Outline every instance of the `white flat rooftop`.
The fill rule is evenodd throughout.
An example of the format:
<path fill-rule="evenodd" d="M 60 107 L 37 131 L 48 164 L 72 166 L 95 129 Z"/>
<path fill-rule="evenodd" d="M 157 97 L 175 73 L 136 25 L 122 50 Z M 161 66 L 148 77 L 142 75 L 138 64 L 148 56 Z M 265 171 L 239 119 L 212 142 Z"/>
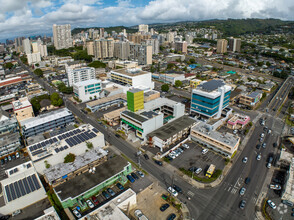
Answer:
<path fill-rule="evenodd" d="M 62 108 L 45 114 L 39 115 L 39 116 L 27 119 L 20 122 L 21 126 L 21 127 L 25 127 L 27 129 L 38 126 L 39 125 L 47 123 L 60 118 L 72 115 L 71 111 L 66 108 Z"/>
<path fill-rule="evenodd" d="M 73 84 L 76 86 L 85 86 L 93 84 L 101 83 L 101 80 L 95 79 L 89 79 L 89 80 L 78 82 Z"/>

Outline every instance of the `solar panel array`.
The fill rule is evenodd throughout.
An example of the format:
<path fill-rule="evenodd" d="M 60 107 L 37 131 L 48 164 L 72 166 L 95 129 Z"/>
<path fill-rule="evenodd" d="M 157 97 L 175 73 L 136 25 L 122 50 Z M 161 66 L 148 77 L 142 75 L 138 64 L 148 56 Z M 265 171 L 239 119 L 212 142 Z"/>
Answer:
<path fill-rule="evenodd" d="M 37 190 L 41 188 L 41 187 L 35 174 L 32 175 L 14 182 L 10 184 L 5 186 L 5 190 L 8 202 L 12 201 L 16 199 L 26 195 Z"/>
<path fill-rule="evenodd" d="M 97 136 L 96 133 L 100 132 L 95 128 L 92 129 L 92 132 L 91 130 L 87 131 L 81 130 L 79 128 L 74 130 L 64 133 L 54 137 L 38 143 L 29 147 L 30 152 L 31 150 L 32 156 L 33 156 L 46 152 L 46 149 L 44 148 L 46 145 L 55 143 L 64 139 L 68 146 L 67 145 L 55 149 L 56 154 L 57 153 L 61 151 L 66 150 L 69 146 L 72 147 L 83 142 L 84 142 Z"/>

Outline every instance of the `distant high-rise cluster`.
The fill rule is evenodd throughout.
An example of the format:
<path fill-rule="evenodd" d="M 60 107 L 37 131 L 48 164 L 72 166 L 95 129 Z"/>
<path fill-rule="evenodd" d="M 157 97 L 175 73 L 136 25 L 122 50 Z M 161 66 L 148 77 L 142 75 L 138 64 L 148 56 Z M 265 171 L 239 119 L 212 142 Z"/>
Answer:
<path fill-rule="evenodd" d="M 228 45 L 229 43 L 228 51 L 235 52 L 240 52 L 241 50 L 241 39 L 239 38 L 229 38 Z"/>
<path fill-rule="evenodd" d="M 62 25 L 58 25 L 54 24 L 53 27 L 53 36 L 54 46 L 57 50 L 61 49 L 65 49 L 71 47 L 72 47 L 73 43 L 72 42 L 71 29 L 71 25 L 69 24 Z"/>
<path fill-rule="evenodd" d="M 139 27 L 139 32 L 146 33 L 148 32 L 148 25 L 144 24 L 140 24 Z"/>

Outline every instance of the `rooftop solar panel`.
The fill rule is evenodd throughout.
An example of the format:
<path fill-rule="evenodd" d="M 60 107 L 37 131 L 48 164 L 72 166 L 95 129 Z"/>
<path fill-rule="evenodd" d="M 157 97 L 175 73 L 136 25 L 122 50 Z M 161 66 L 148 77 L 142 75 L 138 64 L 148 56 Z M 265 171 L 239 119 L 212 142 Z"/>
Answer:
<path fill-rule="evenodd" d="M 43 148 L 45 146 L 45 142 L 42 142 L 41 145 Z"/>
<path fill-rule="evenodd" d="M 79 134 L 78 137 L 83 143 L 85 140 L 81 134 Z"/>
<path fill-rule="evenodd" d="M 78 133 L 77 130 L 73 130 L 73 133 L 76 134 Z"/>
<path fill-rule="evenodd" d="M 6 185 L 5 188 L 5 190 L 7 197 L 8 202 L 10 202 L 12 199 L 8 185 Z"/>
<path fill-rule="evenodd" d="M 45 145 L 48 145 L 49 143 L 49 141 L 47 139 L 45 142 Z"/>
<path fill-rule="evenodd" d="M 64 150 L 63 147 L 60 147 L 59 150 L 62 151 Z"/>
<path fill-rule="evenodd" d="M 36 188 L 37 189 L 41 188 L 40 184 L 39 183 L 35 174 L 31 176 Z"/>
<path fill-rule="evenodd" d="M 28 165 L 27 163 L 27 168 L 30 168 L 31 166 L 30 162 Z"/>
<path fill-rule="evenodd" d="M 13 184 L 10 184 L 9 187 L 12 199 L 13 200 L 15 200 L 17 198 L 14 190 Z"/>
<path fill-rule="evenodd" d="M 28 176 L 27 179 L 30 187 L 32 191 L 32 192 L 36 190 L 36 189 L 31 178 L 31 176 Z"/>
<path fill-rule="evenodd" d="M 58 137 L 59 140 L 62 140 L 62 138 L 60 134 Z"/>
<path fill-rule="evenodd" d="M 58 153 L 59 151 L 58 147 L 57 149 L 56 147 L 55 152 Z"/>
<path fill-rule="evenodd" d="M 34 150 L 38 149 L 38 145 L 34 145 L 33 147 L 33 151 Z"/>
<path fill-rule="evenodd" d="M 49 139 L 50 144 L 54 143 L 53 142 L 53 140 L 51 139 Z"/>
<path fill-rule="evenodd" d="M 68 146 L 65 145 L 64 148 L 65 150 L 68 149 Z"/>
<path fill-rule="evenodd" d="M 27 194 L 29 194 L 31 191 L 28 185 L 27 179 L 25 177 L 23 180 L 22 178 L 22 182 L 23 184 Z"/>
<path fill-rule="evenodd" d="M 54 143 L 58 141 L 56 137 L 53 138 Z"/>
<path fill-rule="evenodd" d="M 69 133 L 70 137 L 71 136 L 74 134 L 71 130 Z"/>
<path fill-rule="evenodd" d="M 91 129 L 96 133 L 100 132 L 95 128 Z"/>
<path fill-rule="evenodd" d="M 43 146 L 40 144 L 41 143 L 37 144 L 37 149 L 41 148 Z"/>
<path fill-rule="evenodd" d="M 31 151 L 33 151 L 33 147 L 35 146 L 30 146 L 29 149 Z"/>
<path fill-rule="evenodd" d="M 20 191 L 22 196 L 26 195 L 26 193 L 24 189 L 24 187 L 21 180 L 19 180 L 18 183 Z"/>
<path fill-rule="evenodd" d="M 21 197 L 21 194 L 19 189 L 18 184 L 19 183 L 15 182 L 13 183 L 16 194 L 17 198 Z"/>

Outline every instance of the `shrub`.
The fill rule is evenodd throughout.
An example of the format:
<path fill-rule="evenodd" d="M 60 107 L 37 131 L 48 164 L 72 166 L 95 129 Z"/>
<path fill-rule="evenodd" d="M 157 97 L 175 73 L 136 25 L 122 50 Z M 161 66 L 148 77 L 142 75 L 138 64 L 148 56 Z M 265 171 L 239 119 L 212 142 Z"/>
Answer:
<path fill-rule="evenodd" d="M 64 163 L 69 163 L 74 162 L 76 156 L 74 154 L 70 153 L 64 158 Z"/>

